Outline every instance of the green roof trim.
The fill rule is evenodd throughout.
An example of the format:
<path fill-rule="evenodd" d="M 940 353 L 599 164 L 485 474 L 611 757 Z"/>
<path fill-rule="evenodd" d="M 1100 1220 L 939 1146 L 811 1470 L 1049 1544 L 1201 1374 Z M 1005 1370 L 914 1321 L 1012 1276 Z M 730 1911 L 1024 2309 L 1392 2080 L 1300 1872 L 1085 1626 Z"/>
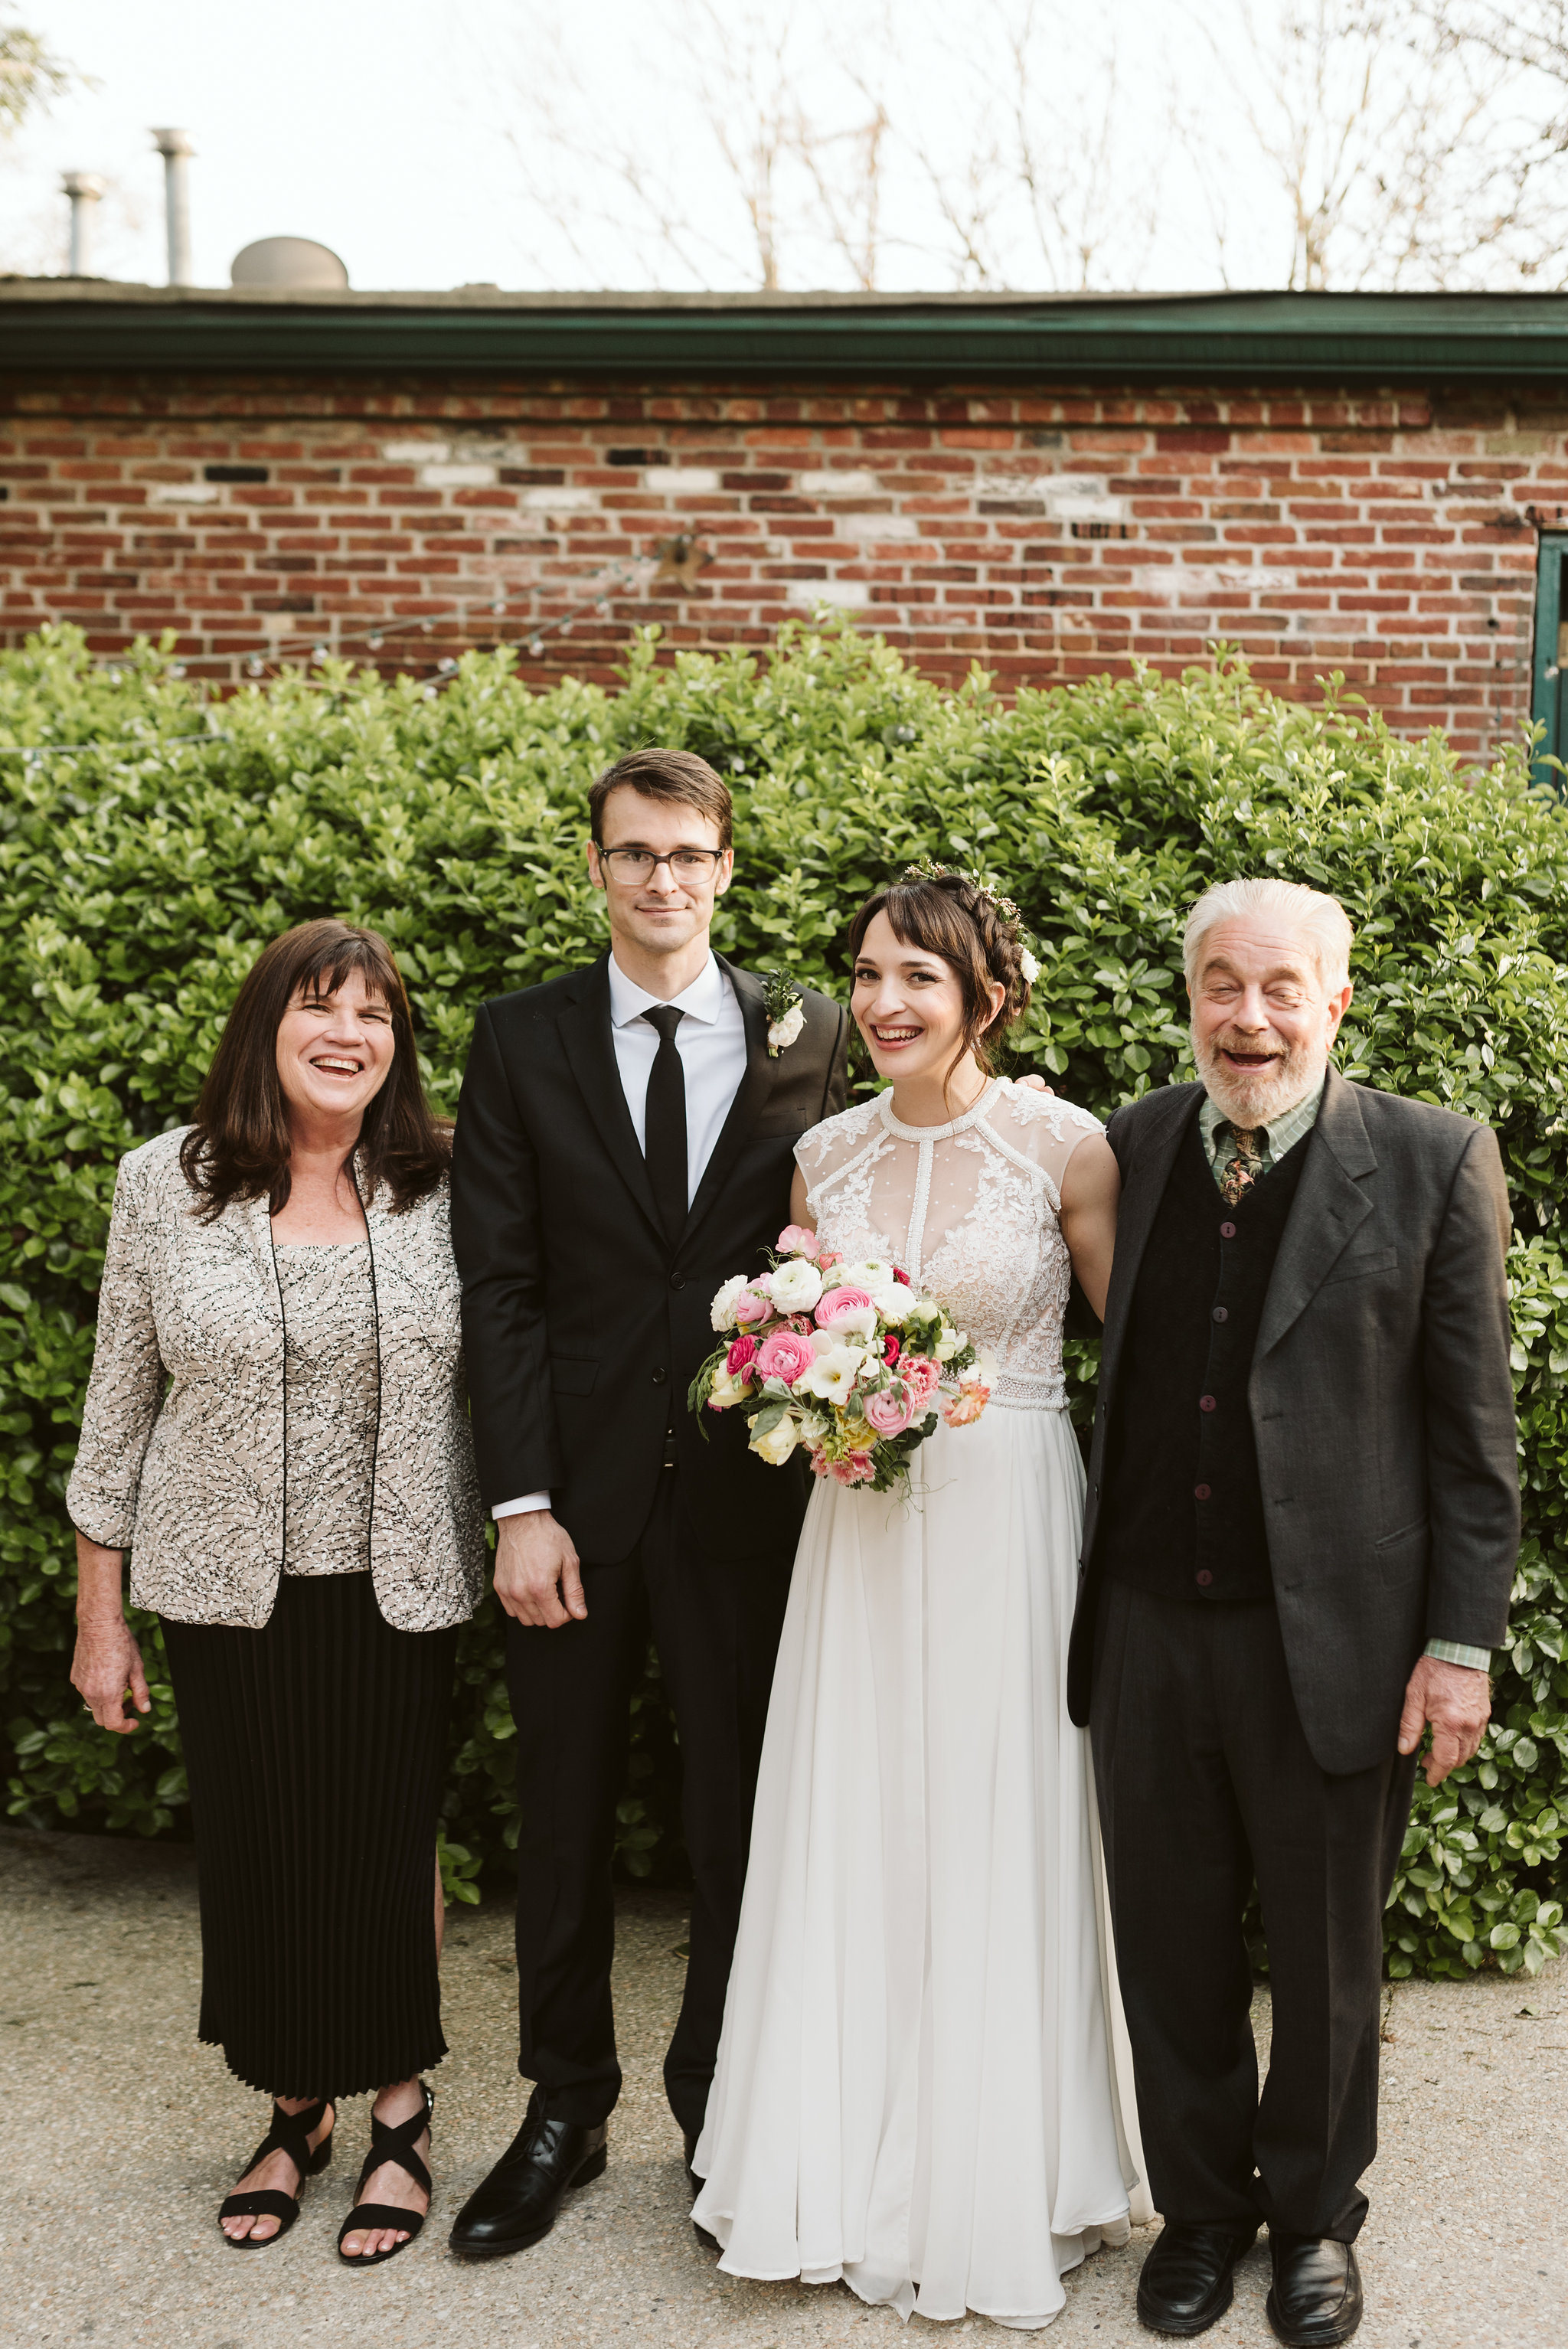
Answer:
<path fill-rule="evenodd" d="M 102 281 L 0 280 L 0 372 L 474 373 L 531 378 L 1013 385 L 1072 382 L 1324 386 L 1501 383 L 1568 386 L 1568 295 L 1213 294 L 1135 296 L 515 295 L 467 287 L 449 294 L 314 294 L 128 286 Z"/>

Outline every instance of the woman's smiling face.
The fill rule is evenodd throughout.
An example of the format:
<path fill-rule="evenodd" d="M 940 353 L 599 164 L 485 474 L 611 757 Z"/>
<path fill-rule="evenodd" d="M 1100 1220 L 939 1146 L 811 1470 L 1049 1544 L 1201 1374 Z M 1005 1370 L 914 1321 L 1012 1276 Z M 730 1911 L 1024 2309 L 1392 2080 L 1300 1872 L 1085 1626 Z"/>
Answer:
<path fill-rule="evenodd" d="M 396 1047 L 390 1009 L 379 997 L 367 991 L 363 974 L 350 970 L 340 987 L 330 992 L 326 977 L 301 987 L 278 1026 L 275 1060 L 281 1084 L 291 1109 L 315 1114 L 346 1118 L 362 1114 L 390 1072 Z"/>
<path fill-rule="evenodd" d="M 957 973 L 943 957 L 897 939 L 885 911 L 879 911 L 869 925 L 854 966 L 851 1010 L 879 1074 L 903 1083 L 930 1076 L 944 1078 L 959 1054 L 965 1024 L 964 997 Z"/>

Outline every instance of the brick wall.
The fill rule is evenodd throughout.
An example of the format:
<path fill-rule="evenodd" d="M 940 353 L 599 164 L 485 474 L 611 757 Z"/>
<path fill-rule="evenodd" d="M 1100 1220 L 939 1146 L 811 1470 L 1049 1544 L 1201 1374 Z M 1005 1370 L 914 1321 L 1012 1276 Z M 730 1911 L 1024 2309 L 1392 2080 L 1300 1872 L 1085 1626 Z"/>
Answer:
<path fill-rule="evenodd" d="M 1151 396 L 1066 389 L 1018 394 L 386 385 L 323 379 L 0 379 L 0 624 L 10 645 L 46 618 L 76 620 L 102 656 L 170 628 L 191 671 L 231 684 L 325 647 L 423 673 L 469 644 L 518 643 L 531 681 L 573 673 L 610 680 L 632 627 L 656 620 L 669 647 L 765 646 L 780 623 L 826 603 L 880 632 L 929 672 L 956 680 L 978 658 L 1010 689 L 1127 668 L 1135 656 L 1170 671 L 1201 659 L 1216 636 L 1240 643 L 1263 680 L 1292 695 L 1335 668 L 1404 732 L 1441 725 L 1467 752 L 1486 751 L 1526 713 L 1536 526 L 1568 523 L 1568 409 L 1494 396 Z"/>

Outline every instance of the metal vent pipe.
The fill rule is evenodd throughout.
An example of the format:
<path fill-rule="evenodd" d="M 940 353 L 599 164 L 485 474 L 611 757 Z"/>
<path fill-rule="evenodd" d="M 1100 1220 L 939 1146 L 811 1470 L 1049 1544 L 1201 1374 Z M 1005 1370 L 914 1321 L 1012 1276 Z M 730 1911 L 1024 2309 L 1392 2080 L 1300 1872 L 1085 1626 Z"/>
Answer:
<path fill-rule="evenodd" d="M 194 151 L 188 131 L 181 129 L 163 128 L 152 129 L 156 149 L 164 157 L 168 260 L 168 283 L 182 286 L 193 283 L 191 252 L 188 160 Z"/>
<path fill-rule="evenodd" d="M 62 175 L 62 188 L 71 202 L 69 274 L 73 279 L 92 275 L 93 251 L 97 208 L 105 190 L 104 179 L 91 172 L 69 171 Z"/>

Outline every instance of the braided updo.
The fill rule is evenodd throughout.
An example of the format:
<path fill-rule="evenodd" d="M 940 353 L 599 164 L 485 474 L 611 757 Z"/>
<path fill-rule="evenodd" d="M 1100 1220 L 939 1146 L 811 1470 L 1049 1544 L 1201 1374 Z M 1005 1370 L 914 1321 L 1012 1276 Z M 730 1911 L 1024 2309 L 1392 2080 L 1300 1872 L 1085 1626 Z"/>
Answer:
<path fill-rule="evenodd" d="M 898 941 L 940 957 L 953 968 L 959 981 L 964 1009 L 964 1030 L 954 1066 L 970 1050 L 985 1074 L 994 1074 L 996 1049 L 1030 1001 L 1030 983 L 1025 975 L 1025 949 L 1017 918 L 1006 903 L 964 874 L 937 867 L 915 875 L 908 874 L 868 899 L 855 916 L 848 935 L 851 964 L 860 956 L 868 929 L 878 914 L 884 913 Z M 993 1015 L 988 990 L 998 982 L 1006 989 L 1002 1007 Z"/>

